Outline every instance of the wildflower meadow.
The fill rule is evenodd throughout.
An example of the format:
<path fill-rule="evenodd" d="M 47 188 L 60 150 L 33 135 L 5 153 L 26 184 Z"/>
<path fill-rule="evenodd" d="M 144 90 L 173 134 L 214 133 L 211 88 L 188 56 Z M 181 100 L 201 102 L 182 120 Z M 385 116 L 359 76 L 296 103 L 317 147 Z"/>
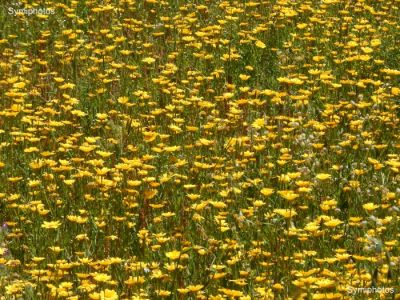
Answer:
<path fill-rule="evenodd" d="M 0 0 L 0 300 L 23 300 L 234 299 L 400 299 L 400 0 L 88 0 Z"/>

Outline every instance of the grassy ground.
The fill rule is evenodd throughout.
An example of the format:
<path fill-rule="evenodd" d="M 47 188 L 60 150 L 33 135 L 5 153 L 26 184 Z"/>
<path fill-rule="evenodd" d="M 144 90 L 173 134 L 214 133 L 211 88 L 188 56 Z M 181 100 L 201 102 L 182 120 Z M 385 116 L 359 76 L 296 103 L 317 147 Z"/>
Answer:
<path fill-rule="evenodd" d="M 44 1 L 2 1 L 0 7 L 0 220 L 0 299 L 331 299 L 399 299 L 400 253 L 399 243 L 400 199 L 399 80 L 400 4 L 399 0 L 221 1 L 48 0 Z M 38 14 L 38 9 L 48 9 L 44 14 Z"/>

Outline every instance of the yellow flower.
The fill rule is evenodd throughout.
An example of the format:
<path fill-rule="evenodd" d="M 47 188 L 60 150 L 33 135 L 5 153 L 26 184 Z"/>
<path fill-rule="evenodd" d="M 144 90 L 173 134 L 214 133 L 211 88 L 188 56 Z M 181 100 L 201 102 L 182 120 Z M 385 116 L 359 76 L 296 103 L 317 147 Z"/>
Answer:
<path fill-rule="evenodd" d="M 275 289 L 279 290 L 283 290 L 284 288 L 284 286 L 282 284 L 278 283 L 274 284 L 272 287 Z"/>
<path fill-rule="evenodd" d="M 142 58 L 142 62 L 146 63 L 147 64 L 151 64 L 155 62 L 155 59 L 151 57 L 147 57 L 143 59 Z"/>
<path fill-rule="evenodd" d="M 130 187 L 131 186 L 136 187 L 141 185 L 142 181 L 138 180 L 128 180 L 127 183 Z"/>
<path fill-rule="evenodd" d="M 105 113 L 97 113 L 96 116 L 96 118 L 103 121 L 107 119 L 108 117 L 109 116 Z"/>
<path fill-rule="evenodd" d="M 231 92 L 226 92 L 224 93 L 223 94 L 223 99 L 229 99 L 233 98 L 235 94 Z"/>
<path fill-rule="evenodd" d="M 75 238 L 76 240 L 81 241 L 85 240 L 89 240 L 89 236 L 88 238 L 87 234 L 78 234 Z"/>
<path fill-rule="evenodd" d="M 270 188 L 262 188 L 264 189 L 260 189 L 262 190 L 260 191 L 262 195 L 267 196 L 269 196 L 273 194 L 274 193 L 274 189 Z"/>
<path fill-rule="evenodd" d="M 263 118 L 258 118 L 257 120 L 256 118 L 252 124 L 252 126 L 256 129 L 260 129 L 264 127 L 265 125 L 265 119 Z"/>
<path fill-rule="evenodd" d="M 380 45 L 381 45 L 381 40 L 379 39 L 372 39 L 370 43 L 372 47 L 376 47 Z"/>
<path fill-rule="evenodd" d="M 335 283 L 335 281 L 331 279 L 323 278 L 324 279 L 320 279 L 315 282 L 315 284 L 319 286 L 319 288 L 327 288 L 334 287 Z"/>
<path fill-rule="evenodd" d="M 199 143 L 200 141 L 201 145 L 208 146 L 212 145 L 214 142 L 213 140 L 208 140 L 204 138 L 200 138 L 202 139 L 199 139 Z"/>
<path fill-rule="evenodd" d="M 53 246 L 48 248 L 50 249 L 50 250 L 56 253 L 59 253 L 63 251 L 64 249 L 61 248 L 57 246 Z"/>
<path fill-rule="evenodd" d="M 289 201 L 291 201 L 299 197 L 299 194 L 297 194 L 290 190 L 285 190 L 281 191 L 278 191 L 278 194 L 285 199 Z"/>
<path fill-rule="evenodd" d="M 42 257 L 34 257 L 31 259 L 35 262 L 39 262 L 44 260 L 46 258 Z"/>
<path fill-rule="evenodd" d="M 285 83 L 289 85 L 300 85 L 304 83 L 304 81 L 298 78 L 289 78 L 283 77 L 279 77 L 278 76 L 277 81 L 281 83 Z"/>
<path fill-rule="evenodd" d="M 59 221 L 49 221 L 51 222 L 44 221 L 42 225 L 41 226 L 42 228 L 49 229 L 57 229 L 61 224 L 61 222 Z"/>
<path fill-rule="evenodd" d="M 263 41 L 257 40 L 255 44 L 257 47 L 262 49 L 266 48 L 266 47 L 265 43 L 261 42 Z"/>
<path fill-rule="evenodd" d="M 396 96 L 400 95 L 400 88 L 396 87 L 392 87 L 391 90 L 392 95 L 395 95 Z"/>
<path fill-rule="evenodd" d="M 59 86 L 59 89 L 63 90 L 68 89 L 73 89 L 75 86 L 75 84 L 71 83 L 66 83 L 66 84 Z"/>
<path fill-rule="evenodd" d="M 105 151 L 97 150 L 99 151 L 96 151 L 97 154 L 104 158 L 106 158 L 112 155 L 114 153 Z"/>
<path fill-rule="evenodd" d="M 247 81 L 251 76 L 244 74 L 240 74 L 239 77 L 242 81 Z"/>
<path fill-rule="evenodd" d="M 217 273 L 209 275 L 211 279 L 216 280 L 217 280 L 226 276 L 228 274 L 225 272 L 221 272 L 223 273 Z"/>
<path fill-rule="evenodd" d="M 119 97 L 117 100 L 117 102 L 121 104 L 125 104 L 129 102 L 129 98 L 127 97 Z"/>
<path fill-rule="evenodd" d="M 188 288 L 186 289 L 188 289 L 192 292 L 197 292 L 201 290 L 204 286 L 205 285 L 190 285 L 186 287 Z"/>
<path fill-rule="evenodd" d="M 203 256 L 208 253 L 207 252 L 205 249 L 199 249 L 198 252 L 199 255 Z"/>
<path fill-rule="evenodd" d="M 333 219 L 324 222 L 323 224 L 328 227 L 336 227 L 338 225 L 342 224 L 343 222 L 337 219 L 331 218 Z"/>
<path fill-rule="evenodd" d="M 80 150 L 86 153 L 93 151 L 96 147 L 97 146 L 91 145 L 83 145 L 79 147 Z"/>
<path fill-rule="evenodd" d="M 72 184 L 76 181 L 73 179 L 68 179 L 67 181 L 67 179 L 63 181 L 66 185 L 74 185 Z"/>
<path fill-rule="evenodd" d="M 331 175 L 326 173 L 320 173 L 316 175 L 316 177 L 317 179 L 322 181 L 325 180 L 330 179 L 331 177 Z"/>
<path fill-rule="evenodd" d="M 180 251 L 174 250 L 169 252 L 168 252 L 165 254 L 167 258 L 171 259 L 172 260 L 176 260 L 180 257 L 181 253 Z"/>
<path fill-rule="evenodd" d="M 158 193 L 157 190 L 146 190 L 142 193 L 144 194 L 144 199 L 146 200 L 150 200 L 154 198 L 157 194 Z"/>
<path fill-rule="evenodd" d="M 100 282 L 106 282 L 111 280 L 111 276 L 107 274 L 103 273 L 96 273 L 94 277 L 93 278 L 95 281 Z"/>
<path fill-rule="evenodd" d="M 0 247 L 0 256 L 3 256 L 6 252 L 7 254 L 7 248 L 4 248 Z"/>
<path fill-rule="evenodd" d="M 74 222 L 79 224 L 83 224 L 87 222 L 88 218 L 86 217 L 79 216 L 73 215 L 68 215 L 67 218 L 69 221 Z"/>
<path fill-rule="evenodd" d="M 72 114 L 77 116 L 82 117 L 87 115 L 86 113 L 80 110 L 72 110 L 71 112 Z"/>
<path fill-rule="evenodd" d="M 24 88 L 26 84 L 23 82 L 18 82 L 13 84 L 13 88 L 19 88 L 17 89 Z"/>
<path fill-rule="evenodd" d="M 247 283 L 245 279 L 243 278 L 239 278 L 241 279 L 231 280 L 228 281 L 235 283 L 236 285 L 243 286 L 247 285 Z"/>
<path fill-rule="evenodd" d="M 119 299 L 118 294 L 113 290 L 106 289 L 98 293 L 97 292 L 89 294 L 89 298 L 93 300 L 115 300 Z"/>
<path fill-rule="evenodd" d="M 209 203 L 214 207 L 220 209 L 226 208 L 227 205 L 223 202 L 219 201 L 210 201 Z"/>
<path fill-rule="evenodd" d="M 372 211 L 378 208 L 380 206 L 373 203 L 369 202 L 371 203 L 367 203 L 363 205 L 363 208 L 368 211 Z"/>
<path fill-rule="evenodd" d="M 155 140 L 158 134 L 155 132 L 143 132 L 144 140 L 147 142 L 151 142 Z"/>
<path fill-rule="evenodd" d="M 290 218 L 297 215 L 296 211 L 295 211 L 292 209 L 274 209 L 274 212 L 280 215 L 285 218 Z"/>
<path fill-rule="evenodd" d="M 171 292 L 169 291 L 164 290 L 160 290 L 158 291 L 157 292 L 158 296 L 163 297 L 167 297 L 171 295 Z"/>
<path fill-rule="evenodd" d="M 244 295 L 243 292 L 239 291 L 240 290 L 236 290 L 223 288 L 217 290 L 225 294 L 226 296 L 231 297 L 242 297 Z"/>
<path fill-rule="evenodd" d="M 309 25 L 306 23 L 299 23 L 296 27 L 300 29 L 303 29 L 307 27 Z"/>
<path fill-rule="evenodd" d="M 368 54 L 373 52 L 374 50 L 372 48 L 368 47 L 361 47 L 361 49 L 364 53 Z"/>
<path fill-rule="evenodd" d="M 130 285 L 139 285 L 144 283 L 145 282 L 145 278 L 142 276 L 137 276 L 133 277 L 131 276 L 127 279 L 129 280 L 125 280 L 125 284 L 129 286 Z"/>

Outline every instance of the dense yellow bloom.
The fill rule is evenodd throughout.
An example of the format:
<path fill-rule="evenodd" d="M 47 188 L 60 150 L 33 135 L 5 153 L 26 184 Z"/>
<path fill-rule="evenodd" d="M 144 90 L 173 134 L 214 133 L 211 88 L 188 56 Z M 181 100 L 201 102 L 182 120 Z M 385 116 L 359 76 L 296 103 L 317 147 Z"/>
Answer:
<path fill-rule="evenodd" d="M 398 282 L 400 193 L 398 186 L 400 170 L 399 100 L 400 96 L 397 35 L 399 30 L 397 0 L 355 1 L 333 0 L 228 1 L 102 0 L 81 1 L 29 0 L 8 4 L 2 22 L 5 33 L 0 39 L 0 298 L 20 299 L 34 295 L 41 299 L 233 299 L 347 299 L 353 296 L 347 284 L 362 287 L 394 287 Z M 371 296 L 359 291 L 354 296 L 360 298 Z M 390 293 L 382 293 L 376 297 L 386 298 Z"/>

